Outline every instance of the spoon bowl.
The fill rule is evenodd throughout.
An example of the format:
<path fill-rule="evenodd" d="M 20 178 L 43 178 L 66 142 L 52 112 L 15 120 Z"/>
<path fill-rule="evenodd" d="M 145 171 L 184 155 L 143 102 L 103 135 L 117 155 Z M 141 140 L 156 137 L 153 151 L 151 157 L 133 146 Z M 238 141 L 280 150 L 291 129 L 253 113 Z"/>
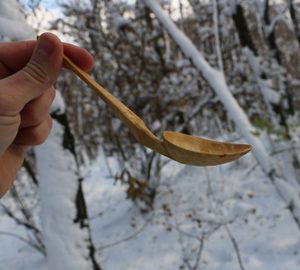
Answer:
<path fill-rule="evenodd" d="M 141 118 L 140 118 L 132 111 L 93 79 L 90 75 L 81 69 L 70 59 L 64 55 L 63 59 L 65 67 L 71 70 L 87 83 L 87 85 L 97 93 L 103 101 L 107 103 L 124 124 L 128 127 L 138 142 L 147 147 L 161 154 L 181 163 L 198 166 L 207 166 L 218 165 L 236 160 L 247 153 L 251 150 L 251 146 L 246 144 L 234 144 L 215 141 L 189 135 L 177 132 L 165 131 L 163 134 L 163 139 L 162 141 L 153 134 L 147 127 Z"/>
<path fill-rule="evenodd" d="M 177 132 L 165 131 L 163 134 L 163 144 L 172 158 L 173 159 L 181 163 L 198 166 L 209 166 L 218 165 L 230 162 L 236 160 L 247 153 L 251 150 L 251 146 L 247 144 L 235 144 L 222 142 L 206 139 Z"/>

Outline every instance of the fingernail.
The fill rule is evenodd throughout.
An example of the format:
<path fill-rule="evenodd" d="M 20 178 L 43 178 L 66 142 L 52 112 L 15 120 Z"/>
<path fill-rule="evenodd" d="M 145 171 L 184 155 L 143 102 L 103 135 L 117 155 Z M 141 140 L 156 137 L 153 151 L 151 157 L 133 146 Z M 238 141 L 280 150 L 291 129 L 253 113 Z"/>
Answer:
<path fill-rule="evenodd" d="M 51 56 L 52 53 L 54 49 L 54 47 L 53 43 L 46 38 L 42 36 L 38 38 L 36 51 L 37 53 L 46 56 Z"/>

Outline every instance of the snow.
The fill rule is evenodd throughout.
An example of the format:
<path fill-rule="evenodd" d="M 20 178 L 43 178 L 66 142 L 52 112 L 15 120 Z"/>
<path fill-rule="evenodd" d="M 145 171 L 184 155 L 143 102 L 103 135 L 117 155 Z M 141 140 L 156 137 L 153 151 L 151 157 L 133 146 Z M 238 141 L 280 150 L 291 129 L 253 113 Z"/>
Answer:
<path fill-rule="evenodd" d="M 55 21 L 63 17 L 63 14 L 61 10 L 57 7 L 48 9 L 42 5 L 42 6 L 39 7 L 37 11 L 33 11 L 29 10 L 27 14 L 27 19 L 26 19 L 30 26 L 32 26 L 34 29 L 38 29 L 38 35 L 48 31 L 51 27 L 50 23 L 51 21 Z M 50 31 L 58 36 L 58 37 L 66 42 L 72 43 L 76 44 L 76 43 L 72 37 L 68 35 L 65 35 L 59 31 L 54 29 Z M 41 4 L 43 4 L 43 1 L 41 1 Z"/>
<path fill-rule="evenodd" d="M 84 188 L 89 210 L 93 241 L 97 249 L 97 258 L 102 268 L 118 270 L 187 269 L 187 264 L 195 265 L 199 255 L 198 269 L 225 270 L 240 269 L 235 248 L 227 229 L 236 241 L 244 269 L 260 270 L 269 269 L 284 269 L 295 270 L 300 268 L 300 235 L 297 227 L 284 203 L 274 191 L 273 186 L 258 167 L 250 167 L 254 162 L 251 156 L 246 157 L 235 163 L 209 169 L 185 166 L 172 162 L 164 167 L 161 182 L 158 189 L 153 211 L 143 215 L 134 203 L 126 198 L 126 187 L 115 180 L 111 174 L 118 170 L 117 162 L 112 158 L 107 159 L 111 168 L 109 170 L 103 152 L 100 152 L 98 158 L 92 166 L 86 168 Z M 0 263 L 12 270 L 27 270 L 47 269 L 45 265 L 46 261 L 33 249 L 22 242 L 9 236 L 0 235 Z M 0 231 L 10 231 L 26 237 L 26 232 L 6 216 L 0 216 Z M 51 183 L 48 189 L 55 201 L 55 193 L 60 192 L 55 184 Z M 64 235 L 52 235 L 50 237 L 57 237 L 59 241 L 63 241 Z M 49 224 L 55 224 L 55 217 L 48 217 Z M 70 234 L 75 233 L 69 226 Z M 199 251 L 203 240 L 202 250 Z M 61 210 L 57 209 L 58 216 Z M 75 263 L 77 257 L 73 257 Z"/>
<path fill-rule="evenodd" d="M 18 3 L 14 0 L 6 0 L 4 1 L 0 1 L 0 40 L 5 37 L 5 39 L 10 40 L 15 40 L 33 38 L 35 37 L 35 33 L 31 27 L 27 23 L 24 17 L 20 16 L 21 12 Z"/>
<path fill-rule="evenodd" d="M 84 258 L 88 258 L 88 250 L 84 244 L 88 237 L 88 233 L 86 229 L 80 228 L 79 223 L 75 224 L 76 210 L 75 202 L 78 189 L 78 179 L 76 162 L 73 155 L 62 147 L 62 141 L 64 128 L 54 120 L 52 131 L 47 141 L 42 145 L 36 148 L 37 170 L 39 174 L 39 190 L 41 201 L 41 216 L 43 236 L 47 250 L 47 256 L 49 269 L 63 270 L 66 269 L 91 269 L 92 265 Z"/>
<path fill-rule="evenodd" d="M 119 30 L 124 27 L 128 26 L 129 25 L 129 21 L 122 16 L 120 16 L 116 15 L 113 20 L 113 24 L 116 29 Z"/>
<path fill-rule="evenodd" d="M 66 106 L 63 98 L 61 93 L 58 91 L 56 91 L 55 98 L 52 104 L 51 111 L 51 112 L 55 112 L 59 114 L 60 114 L 64 113 L 66 108 L 64 107 Z"/>
<path fill-rule="evenodd" d="M 100 159 L 91 170 L 91 178 L 86 183 L 88 192 L 93 189 L 96 197 L 91 199 L 100 209 L 104 209 L 104 213 L 95 220 L 96 230 L 93 225 L 94 237 L 97 245 L 101 251 L 100 259 L 103 269 L 179 269 L 183 262 L 183 258 L 187 257 L 192 264 L 198 249 L 201 235 L 205 235 L 202 255 L 198 269 L 239 269 L 235 253 L 225 229 L 225 224 L 227 224 L 238 243 L 245 269 L 299 269 L 299 259 L 294 253 L 299 252 L 299 231 L 293 222 L 285 205 L 278 197 L 274 191 L 272 185 L 264 180 L 264 174 L 258 169 L 252 172 L 250 176 L 243 180 L 240 176 L 245 174 L 253 160 L 249 158 L 244 158 L 240 162 L 211 169 L 189 167 L 171 163 L 164 170 L 169 176 L 162 180 L 155 203 L 153 213 L 143 216 L 130 201 L 126 200 L 124 188 L 105 175 L 102 182 L 99 178 L 102 168 Z M 181 171 L 175 175 L 171 175 L 175 166 Z M 99 186 L 98 192 L 95 192 L 95 184 Z M 107 195 L 110 188 L 113 195 Z M 102 208 L 101 200 L 107 206 Z M 203 223 L 200 227 L 197 219 Z M 92 174 L 96 175 L 94 180 Z M 165 211 L 167 205 L 169 210 Z"/>
<path fill-rule="evenodd" d="M 46 270 L 45 259 L 42 255 L 23 241 L 17 237 L 22 237 L 27 238 L 27 234 L 25 230 L 16 224 L 13 220 L 2 214 L 0 209 L 0 270 L 13 269 L 22 269 L 26 270 L 29 269 L 33 269 Z M 13 233 L 13 235 L 8 235 L 7 232 Z"/>

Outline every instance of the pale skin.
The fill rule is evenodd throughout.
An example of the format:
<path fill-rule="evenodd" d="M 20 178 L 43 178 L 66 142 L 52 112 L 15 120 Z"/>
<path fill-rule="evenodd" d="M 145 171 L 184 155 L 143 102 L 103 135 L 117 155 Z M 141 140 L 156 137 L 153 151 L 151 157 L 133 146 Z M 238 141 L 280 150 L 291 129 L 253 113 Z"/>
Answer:
<path fill-rule="evenodd" d="M 85 70 L 89 70 L 93 64 L 93 57 L 86 51 L 78 47 L 68 44 L 62 43 L 55 35 L 48 33 L 41 35 L 38 41 L 28 41 L 4 43 L 0 43 L 0 198 L 8 191 L 16 177 L 17 173 L 23 162 L 26 151 L 29 147 L 43 143 L 48 136 L 52 126 L 52 120 L 49 114 L 51 105 L 55 96 L 54 84 L 61 70 L 63 53 L 67 55 L 79 66 Z"/>

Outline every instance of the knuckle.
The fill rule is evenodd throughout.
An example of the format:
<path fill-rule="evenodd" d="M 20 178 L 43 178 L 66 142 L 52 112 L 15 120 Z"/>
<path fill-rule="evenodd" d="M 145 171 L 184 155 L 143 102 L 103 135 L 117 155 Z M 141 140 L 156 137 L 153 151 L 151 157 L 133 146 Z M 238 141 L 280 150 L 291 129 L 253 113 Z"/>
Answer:
<path fill-rule="evenodd" d="M 52 125 L 52 119 L 49 117 L 44 123 L 37 127 L 32 130 L 31 138 L 33 146 L 34 145 L 38 145 L 43 143 L 47 138 L 50 132 Z"/>
<path fill-rule="evenodd" d="M 50 83 L 49 82 L 49 76 L 43 66 L 44 65 L 42 65 L 36 61 L 32 60 L 27 64 L 25 68 L 21 70 L 25 76 L 37 83 L 42 85 Z"/>
<path fill-rule="evenodd" d="M 37 125 L 41 123 L 43 119 L 42 118 L 43 116 L 37 111 L 35 107 L 29 107 L 27 110 L 26 115 L 27 113 L 27 118 L 31 119 L 30 120 L 31 125 Z"/>
<path fill-rule="evenodd" d="M 52 118 L 49 116 L 51 115 L 49 115 L 46 121 L 46 124 L 44 129 L 44 133 L 43 142 L 47 139 L 51 131 L 52 127 Z"/>
<path fill-rule="evenodd" d="M 10 128 L 8 127 L 13 127 L 18 128 L 21 122 L 21 118 L 19 114 L 13 115 L 1 115 L 0 113 L 0 126 L 3 127 Z"/>
<path fill-rule="evenodd" d="M 35 105 L 28 103 L 25 107 L 21 112 L 22 120 L 22 126 L 36 126 L 40 124 L 43 120 L 43 118 L 45 114 L 42 111 L 41 113 L 39 109 L 37 106 L 33 106 Z"/>
<path fill-rule="evenodd" d="M 22 117 L 22 121 L 23 127 L 26 126 L 36 126 L 42 123 L 48 116 L 50 111 L 51 105 L 55 96 L 55 90 L 51 88 L 47 91 L 47 92 L 43 94 L 43 96 L 39 98 L 34 100 L 26 105 L 22 111 L 21 113 Z"/>
<path fill-rule="evenodd" d="M 48 134 L 49 134 L 51 130 L 53 125 L 53 121 L 50 115 L 49 115 L 47 120 Z"/>
<path fill-rule="evenodd" d="M 34 145 L 38 145 L 43 143 L 46 139 L 47 138 L 42 130 L 38 128 L 37 128 L 33 130 L 32 129 L 31 136 L 31 144 Z"/>
<path fill-rule="evenodd" d="M 49 99 L 52 103 L 55 98 L 56 94 L 56 91 L 52 86 L 49 91 Z"/>

